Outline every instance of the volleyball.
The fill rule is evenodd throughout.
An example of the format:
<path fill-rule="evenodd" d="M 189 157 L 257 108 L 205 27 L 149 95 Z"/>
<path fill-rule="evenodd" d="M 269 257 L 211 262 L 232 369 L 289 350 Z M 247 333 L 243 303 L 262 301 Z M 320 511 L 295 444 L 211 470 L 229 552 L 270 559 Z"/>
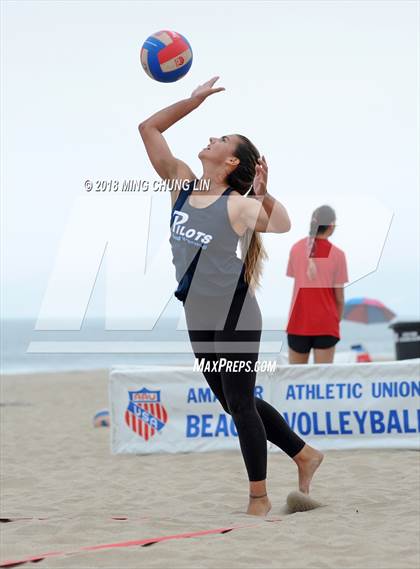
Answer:
<path fill-rule="evenodd" d="M 110 415 L 108 409 L 104 409 L 99 411 L 94 415 L 93 422 L 94 427 L 109 427 L 110 425 Z"/>
<path fill-rule="evenodd" d="M 174 82 L 182 78 L 189 70 L 192 64 L 193 56 L 191 47 L 187 39 L 179 33 L 167 30 L 161 30 L 148 37 L 141 48 L 140 58 L 142 66 L 147 75 L 153 79 L 160 82 L 169 83 Z"/>

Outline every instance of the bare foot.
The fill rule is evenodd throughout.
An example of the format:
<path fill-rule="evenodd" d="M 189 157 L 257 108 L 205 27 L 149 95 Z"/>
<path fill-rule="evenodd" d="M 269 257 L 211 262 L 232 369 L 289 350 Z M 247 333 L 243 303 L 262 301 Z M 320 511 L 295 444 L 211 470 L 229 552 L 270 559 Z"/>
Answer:
<path fill-rule="evenodd" d="M 307 445 L 292 459 L 297 463 L 299 480 L 299 490 L 305 494 L 309 494 L 310 484 L 315 472 L 320 465 L 324 457 L 323 453 Z"/>
<path fill-rule="evenodd" d="M 271 509 L 271 503 L 267 496 L 261 498 L 250 498 L 248 508 L 246 513 L 250 515 L 265 516 Z"/>

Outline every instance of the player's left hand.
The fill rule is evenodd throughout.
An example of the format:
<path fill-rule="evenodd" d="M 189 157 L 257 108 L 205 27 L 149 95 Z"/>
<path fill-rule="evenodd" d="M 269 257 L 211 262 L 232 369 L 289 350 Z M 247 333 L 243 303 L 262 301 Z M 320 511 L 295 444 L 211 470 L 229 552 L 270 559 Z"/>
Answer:
<path fill-rule="evenodd" d="M 219 76 L 215 76 L 203 84 L 198 86 L 191 94 L 191 98 L 197 98 L 203 101 L 209 96 L 218 92 L 225 91 L 225 87 L 212 87 L 219 78 Z"/>
<path fill-rule="evenodd" d="M 267 193 L 267 186 L 268 168 L 264 155 L 258 161 L 255 171 L 256 173 L 253 182 L 253 188 L 255 195 L 259 195 L 261 196 Z"/>

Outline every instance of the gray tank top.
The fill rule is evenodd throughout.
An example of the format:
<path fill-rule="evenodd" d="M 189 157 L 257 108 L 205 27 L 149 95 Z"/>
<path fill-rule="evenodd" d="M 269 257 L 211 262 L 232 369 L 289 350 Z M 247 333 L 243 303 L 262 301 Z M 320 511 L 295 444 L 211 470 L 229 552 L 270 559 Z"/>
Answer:
<path fill-rule="evenodd" d="M 229 187 L 213 202 L 209 206 L 202 208 L 191 207 L 188 200 L 194 188 L 196 181 L 192 179 L 187 190 L 181 190 L 172 210 L 170 226 L 171 232 L 170 241 L 178 286 L 174 294 L 176 298 L 184 303 L 188 293 L 192 292 L 200 295 L 213 296 L 230 295 L 248 288 L 244 275 L 245 267 L 243 262 L 236 254 L 239 237 L 233 229 L 228 216 L 227 204 L 228 196 L 233 189 Z"/>

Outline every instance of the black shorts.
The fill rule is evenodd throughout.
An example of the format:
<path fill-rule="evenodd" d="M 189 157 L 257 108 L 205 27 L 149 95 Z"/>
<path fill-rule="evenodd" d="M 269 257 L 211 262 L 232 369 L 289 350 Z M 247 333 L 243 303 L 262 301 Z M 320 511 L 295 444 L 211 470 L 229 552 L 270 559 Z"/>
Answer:
<path fill-rule="evenodd" d="M 301 335 L 287 334 L 288 344 L 289 347 L 296 352 L 301 353 L 310 353 L 311 348 L 318 349 L 327 349 L 335 346 L 340 339 L 334 336 L 328 335 L 307 336 Z"/>

